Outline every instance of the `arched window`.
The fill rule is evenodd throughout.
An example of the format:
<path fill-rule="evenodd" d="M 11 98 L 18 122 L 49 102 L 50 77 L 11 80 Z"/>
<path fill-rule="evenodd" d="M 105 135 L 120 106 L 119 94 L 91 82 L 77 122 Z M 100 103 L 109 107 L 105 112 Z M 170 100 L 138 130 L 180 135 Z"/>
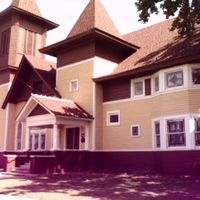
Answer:
<path fill-rule="evenodd" d="M 21 121 L 18 125 L 17 130 L 17 150 L 22 150 L 22 140 L 23 128 L 23 124 Z"/>

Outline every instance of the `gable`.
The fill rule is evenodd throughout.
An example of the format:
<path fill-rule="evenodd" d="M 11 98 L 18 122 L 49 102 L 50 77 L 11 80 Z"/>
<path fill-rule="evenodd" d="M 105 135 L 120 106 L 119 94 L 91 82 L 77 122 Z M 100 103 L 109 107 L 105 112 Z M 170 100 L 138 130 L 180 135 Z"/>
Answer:
<path fill-rule="evenodd" d="M 29 115 L 30 116 L 36 116 L 40 115 L 49 114 L 49 112 L 42 107 L 43 106 L 37 105 L 31 112 Z"/>

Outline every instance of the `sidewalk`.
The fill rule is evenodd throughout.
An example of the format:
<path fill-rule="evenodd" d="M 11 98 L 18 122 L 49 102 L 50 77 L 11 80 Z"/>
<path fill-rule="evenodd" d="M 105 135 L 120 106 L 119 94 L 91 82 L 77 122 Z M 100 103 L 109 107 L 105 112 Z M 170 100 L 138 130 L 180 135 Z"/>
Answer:
<path fill-rule="evenodd" d="M 29 198 L 24 198 L 15 196 L 5 195 L 1 195 L 0 193 L 0 200 L 34 200 Z"/>

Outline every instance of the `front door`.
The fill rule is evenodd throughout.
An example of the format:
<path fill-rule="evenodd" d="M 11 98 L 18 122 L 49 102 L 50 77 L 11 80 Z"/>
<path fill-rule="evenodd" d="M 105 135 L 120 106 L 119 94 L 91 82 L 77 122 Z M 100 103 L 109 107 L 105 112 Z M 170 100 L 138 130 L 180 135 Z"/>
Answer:
<path fill-rule="evenodd" d="M 66 131 L 66 149 L 79 149 L 80 137 L 80 128 L 68 128 Z"/>

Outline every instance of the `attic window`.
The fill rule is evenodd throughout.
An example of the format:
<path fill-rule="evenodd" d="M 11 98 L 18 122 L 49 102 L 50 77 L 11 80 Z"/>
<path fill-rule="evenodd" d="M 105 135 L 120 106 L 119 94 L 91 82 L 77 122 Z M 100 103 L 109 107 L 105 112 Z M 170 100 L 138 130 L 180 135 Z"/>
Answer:
<path fill-rule="evenodd" d="M 42 81 L 37 81 L 33 83 L 33 91 L 31 91 L 35 94 L 42 94 L 43 90 L 43 85 Z"/>

